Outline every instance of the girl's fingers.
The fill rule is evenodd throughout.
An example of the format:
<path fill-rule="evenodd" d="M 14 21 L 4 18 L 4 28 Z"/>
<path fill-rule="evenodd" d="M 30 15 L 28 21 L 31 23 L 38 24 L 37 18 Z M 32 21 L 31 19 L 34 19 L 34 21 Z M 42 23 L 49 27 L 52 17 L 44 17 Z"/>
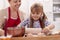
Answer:
<path fill-rule="evenodd" d="M 43 33 L 47 34 L 49 31 L 47 28 L 45 28 L 42 30 L 42 34 Z"/>

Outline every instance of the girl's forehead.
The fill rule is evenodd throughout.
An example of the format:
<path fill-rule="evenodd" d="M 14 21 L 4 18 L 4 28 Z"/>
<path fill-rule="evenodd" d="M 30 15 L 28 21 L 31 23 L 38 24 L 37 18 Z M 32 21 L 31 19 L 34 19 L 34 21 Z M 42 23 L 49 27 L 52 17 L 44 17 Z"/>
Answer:
<path fill-rule="evenodd" d="M 10 0 L 13 1 L 22 1 L 20 0 Z"/>
<path fill-rule="evenodd" d="M 39 12 L 37 13 L 42 12 L 43 12 L 43 9 L 32 9 L 31 12 Z"/>

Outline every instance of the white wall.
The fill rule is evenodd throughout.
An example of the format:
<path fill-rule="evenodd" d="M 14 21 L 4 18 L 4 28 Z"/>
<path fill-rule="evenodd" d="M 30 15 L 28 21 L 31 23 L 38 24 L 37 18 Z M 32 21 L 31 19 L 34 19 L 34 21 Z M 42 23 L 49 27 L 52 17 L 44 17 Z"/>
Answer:
<path fill-rule="evenodd" d="M 4 1 L 2 0 L 0 0 L 0 10 L 4 8 Z"/>
<path fill-rule="evenodd" d="M 28 16 L 30 12 L 30 8 L 33 3 L 38 2 L 38 3 L 42 3 L 44 8 L 44 12 L 45 12 L 49 19 L 52 18 L 54 18 L 52 16 L 50 17 L 51 13 L 50 15 L 48 14 L 53 12 L 52 11 L 52 0 L 22 0 L 22 4 L 20 8 L 20 10 L 23 10 Z M 1 4 L 0 9 L 8 7 L 9 5 L 7 1 L 8 0 L 0 0 L 0 6 Z M 48 6 L 48 4 L 49 4 L 49 5 Z M 26 17 L 27 17 L 27 16 L 26 15 Z M 51 20 L 52 20 L 53 19 L 51 19 Z"/>
<path fill-rule="evenodd" d="M 49 21 L 53 21 L 53 1 L 51 0 L 47 0 L 49 1 L 44 1 L 44 5 L 43 3 L 44 7 L 44 12 L 45 12 L 47 16 Z"/>

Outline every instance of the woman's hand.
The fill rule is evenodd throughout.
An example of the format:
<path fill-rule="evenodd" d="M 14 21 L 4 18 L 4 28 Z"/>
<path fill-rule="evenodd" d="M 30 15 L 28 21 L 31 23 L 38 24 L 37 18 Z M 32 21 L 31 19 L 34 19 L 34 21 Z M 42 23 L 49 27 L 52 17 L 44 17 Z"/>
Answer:
<path fill-rule="evenodd" d="M 18 37 L 19 36 L 23 36 L 23 35 L 25 31 L 25 29 L 23 28 L 16 28 L 18 29 L 14 28 L 12 30 L 8 30 L 8 34 L 14 36 Z"/>
<path fill-rule="evenodd" d="M 14 29 L 14 36 L 17 35 L 15 36 L 20 36 L 24 35 L 25 29 L 23 28 L 18 29 L 20 28 L 16 29 Z"/>
<path fill-rule="evenodd" d="M 4 30 L 0 29 L 0 36 L 4 36 Z"/>

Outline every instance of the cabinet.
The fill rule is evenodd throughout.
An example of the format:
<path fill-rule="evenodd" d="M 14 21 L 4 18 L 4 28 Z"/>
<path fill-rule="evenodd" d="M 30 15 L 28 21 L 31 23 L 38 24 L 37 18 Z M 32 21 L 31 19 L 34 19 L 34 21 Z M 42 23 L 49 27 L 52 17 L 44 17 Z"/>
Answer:
<path fill-rule="evenodd" d="M 55 21 L 59 21 L 60 19 L 60 0 L 53 0 L 53 20 Z"/>
<path fill-rule="evenodd" d="M 54 32 L 55 31 L 60 30 L 60 0 L 53 0 L 53 19 L 55 26 Z"/>

